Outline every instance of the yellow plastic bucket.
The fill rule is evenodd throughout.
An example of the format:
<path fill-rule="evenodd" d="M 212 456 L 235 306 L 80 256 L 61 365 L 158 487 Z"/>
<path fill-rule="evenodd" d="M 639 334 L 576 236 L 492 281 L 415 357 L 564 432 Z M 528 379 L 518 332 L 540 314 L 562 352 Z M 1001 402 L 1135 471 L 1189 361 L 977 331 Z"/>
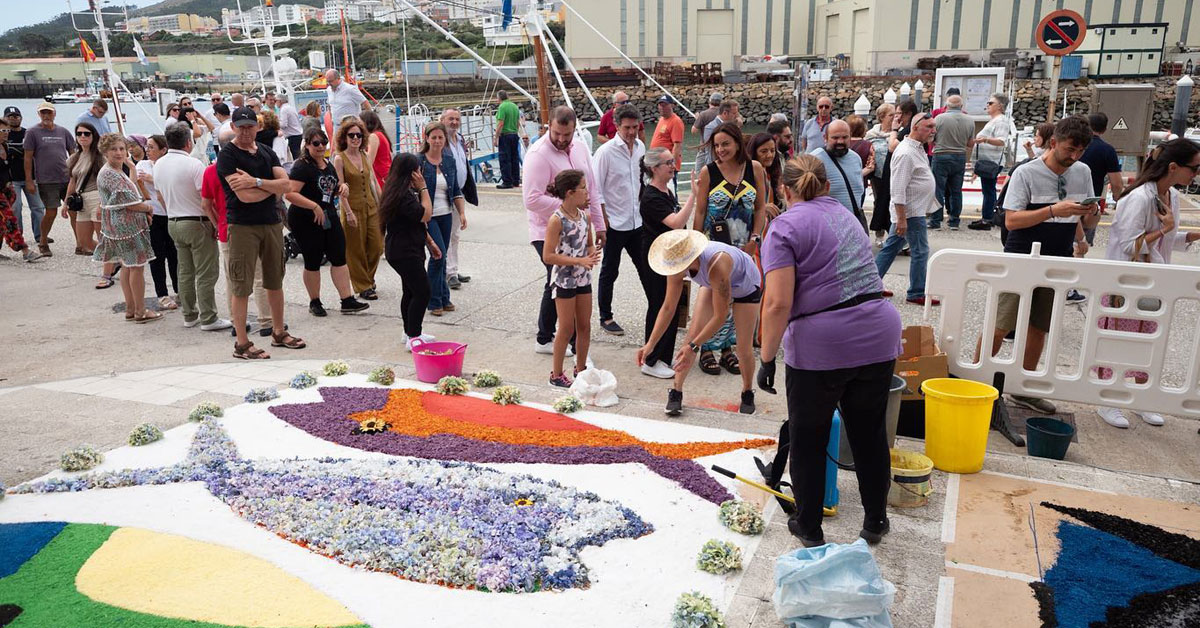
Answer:
<path fill-rule="evenodd" d="M 932 491 L 930 479 L 934 464 L 928 457 L 919 453 L 896 449 L 891 449 L 891 484 L 888 496 L 888 504 L 897 507 L 916 507 L 925 506 Z"/>
<path fill-rule="evenodd" d="M 982 469 L 985 455 L 993 403 L 998 397 L 998 391 L 992 386 L 966 379 L 937 378 L 924 381 L 921 388 L 925 398 L 925 453 L 939 470 L 956 473 L 976 473 Z"/>

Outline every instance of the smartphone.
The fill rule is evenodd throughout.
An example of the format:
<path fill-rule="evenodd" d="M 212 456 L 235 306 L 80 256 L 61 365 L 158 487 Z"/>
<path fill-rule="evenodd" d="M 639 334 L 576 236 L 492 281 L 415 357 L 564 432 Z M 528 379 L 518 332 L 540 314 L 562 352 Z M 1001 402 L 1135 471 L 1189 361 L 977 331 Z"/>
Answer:
<path fill-rule="evenodd" d="M 1097 204 L 1101 201 L 1104 200 L 1103 197 L 1089 197 L 1077 202 L 1081 205 L 1086 205 Z"/>

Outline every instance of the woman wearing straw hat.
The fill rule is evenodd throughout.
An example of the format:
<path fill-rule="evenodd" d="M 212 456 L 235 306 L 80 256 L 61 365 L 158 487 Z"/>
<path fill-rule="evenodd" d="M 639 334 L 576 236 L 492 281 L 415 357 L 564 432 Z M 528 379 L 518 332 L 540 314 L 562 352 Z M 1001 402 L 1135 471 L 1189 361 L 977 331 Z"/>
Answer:
<path fill-rule="evenodd" d="M 822 521 L 827 446 L 835 408 L 839 406 L 856 465 L 856 474 L 865 515 L 861 536 L 874 545 L 889 530 L 885 502 L 891 479 L 885 415 L 895 359 L 900 352 L 901 319 L 894 305 L 883 297 L 883 286 L 874 267 L 870 240 L 855 217 L 828 194 L 829 184 L 822 160 L 808 154 L 788 160 L 782 176 L 789 209 L 774 220 L 763 247 L 762 265 L 767 277 L 758 386 L 774 394 L 775 358 L 782 342 L 785 352 L 788 421 L 780 439 L 781 449 L 790 445 L 791 480 L 800 511 L 789 518 L 789 529 L 807 548 L 824 544 Z M 769 483 L 778 483 L 785 461 L 780 455 L 764 473 Z"/>
<path fill-rule="evenodd" d="M 752 257 L 740 249 L 720 242 L 710 242 L 702 232 L 690 230 L 672 230 L 657 237 L 649 249 L 649 265 L 657 273 L 667 277 L 666 297 L 655 321 L 653 330 L 645 344 L 637 353 L 638 366 L 651 353 L 674 317 L 681 292 L 685 272 L 700 289 L 692 324 L 685 334 L 684 343 L 674 358 L 674 385 L 668 392 L 666 415 L 675 416 L 682 412 L 682 387 L 703 343 L 713 337 L 723 325 L 731 309 L 740 362 L 752 365 L 753 351 L 751 340 L 757 320 L 758 306 L 762 295 L 761 276 Z M 748 368 L 742 371 L 741 413 L 752 414 L 755 410 L 752 380 L 753 370 Z"/>

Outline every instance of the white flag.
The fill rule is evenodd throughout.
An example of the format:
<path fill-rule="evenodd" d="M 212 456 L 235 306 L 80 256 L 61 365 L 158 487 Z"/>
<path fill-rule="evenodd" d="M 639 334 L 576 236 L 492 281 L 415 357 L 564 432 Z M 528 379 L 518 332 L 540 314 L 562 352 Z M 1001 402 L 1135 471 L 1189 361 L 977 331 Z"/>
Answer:
<path fill-rule="evenodd" d="M 133 48 L 139 60 L 142 65 L 149 65 L 149 61 L 148 61 L 144 52 L 140 44 L 136 39 L 136 37 L 133 37 Z"/>

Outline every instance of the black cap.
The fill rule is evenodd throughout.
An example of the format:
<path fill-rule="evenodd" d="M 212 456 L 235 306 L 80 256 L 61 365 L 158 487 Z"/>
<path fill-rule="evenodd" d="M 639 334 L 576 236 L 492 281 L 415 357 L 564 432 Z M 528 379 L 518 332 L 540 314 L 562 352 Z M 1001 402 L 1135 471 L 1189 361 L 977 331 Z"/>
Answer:
<path fill-rule="evenodd" d="M 9 106 L 4 109 L 3 117 L 9 117 L 14 115 L 18 116 L 22 116 L 21 112 L 18 107 L 14 106 Z"/>
<path fill-rule="evenodd" d="M 258 124 L 257 114 L 251 108 L 243 106 L 234 110 L 231 117 L 231 126 L 238 127 L 249 126 Z"/>
<path fill-rule="evenodd" d="M 665 103 L 673 105 L 675 102 L 671 96 L 664 94 L 657 99 L 657 103 Z"/>
<path fill-rule="evenodd" d="M 947 89 L 946 94 L 949 95 L 960 95 L 960 92 L 959 88 L 955 87 L 951 87 Z"/>

